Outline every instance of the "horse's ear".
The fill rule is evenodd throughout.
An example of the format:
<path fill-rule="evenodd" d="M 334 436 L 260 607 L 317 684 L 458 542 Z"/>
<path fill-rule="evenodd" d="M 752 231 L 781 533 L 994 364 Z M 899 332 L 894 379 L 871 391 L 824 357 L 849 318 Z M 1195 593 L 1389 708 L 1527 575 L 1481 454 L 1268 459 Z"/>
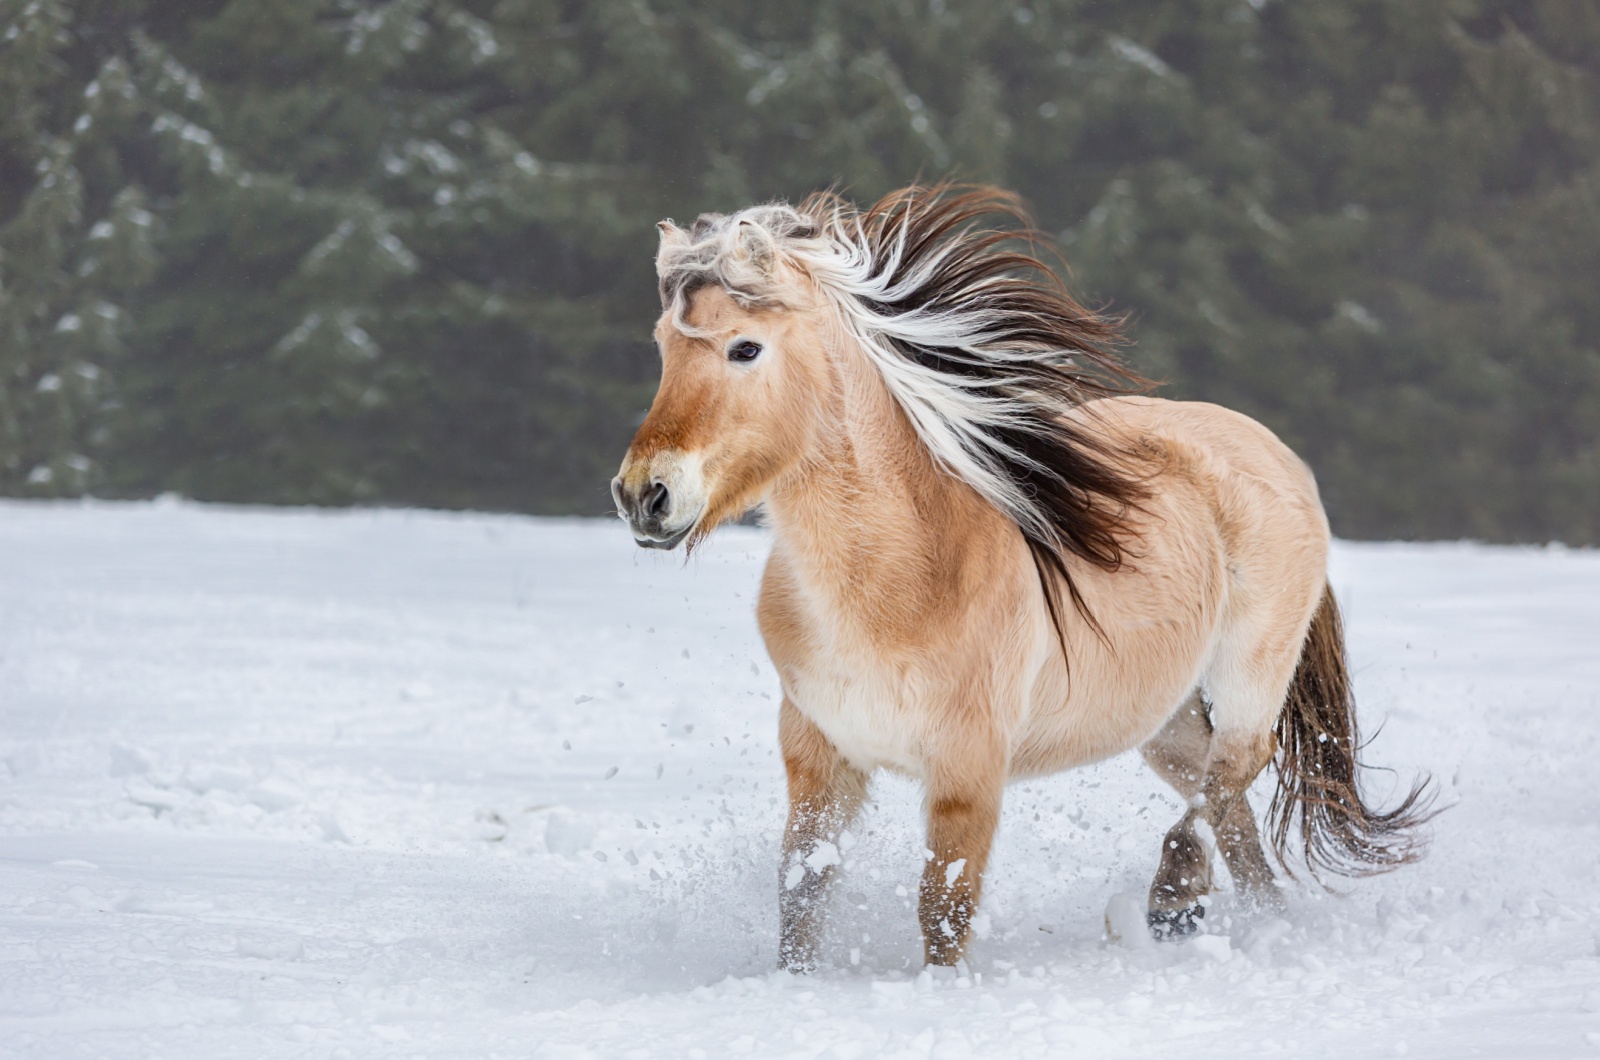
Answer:
<path fill-rule="evenodd" d="M 657 227 L 661 235 L 656 258 L 656 267 L 658 275 L 663 275 L 675 250 L 690 244 L 691 240 L 688 233 L 669 218 L 658 222 Z"/>
<path fill-rule="evenodd" d="M 660 233 L 662 247 L 688 242 L 689 237 L 685 230 L 676 225 L 672 219 L 668 218 L 658 222 L 657 227 Z"/>
<path fill-rule="evenodd" d="M 735 243 L 736 251 L 748 264 L 764 274 L 770 271 L 775 256 L 771 234 L 760 225 L 749 219 L 741 218 L 735 226 Z"/>

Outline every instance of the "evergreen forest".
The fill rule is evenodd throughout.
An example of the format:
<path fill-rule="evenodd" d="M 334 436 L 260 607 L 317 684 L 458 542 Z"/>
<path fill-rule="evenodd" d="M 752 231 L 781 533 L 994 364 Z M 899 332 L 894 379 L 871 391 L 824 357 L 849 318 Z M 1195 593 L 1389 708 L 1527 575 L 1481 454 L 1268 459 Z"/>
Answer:
<path fill-rule="evenodd" d="M 1018 191 L 1068 263 L 1079 298 L 1130 314 L 1133 364 L 1172 396 L 1217 401 L 1261 418 L 1313 465 L 1339 535 L 1600 544 L 1600 2 L 1581 0 L 193 0 L 0 0 L 0 493 L 13 496 L 186 497 L 226 502 L 417 505 L 596 515 L 611 509 L 606 484 L 655 389 L 655 224 L 837 185 L 860 202 L 917 179 L 990 180 Z"/>

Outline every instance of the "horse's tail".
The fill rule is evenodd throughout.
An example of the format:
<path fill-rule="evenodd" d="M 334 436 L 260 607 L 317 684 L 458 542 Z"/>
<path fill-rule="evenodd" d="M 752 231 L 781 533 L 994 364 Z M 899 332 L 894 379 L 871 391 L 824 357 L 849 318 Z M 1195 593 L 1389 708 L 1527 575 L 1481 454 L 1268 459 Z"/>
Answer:
<path fill-rule="evenodd" d="M 1380 813 L 1364 801 L 1360 790 L 1361 749 L 1340 615 L 1331 587 L 1326 587 L 1305 639 L 1297 667 L 1275 729 L 1278 745 L 1276 764 L 1278 783 L 1267 814 L 1274 854 L 1286 870 L 1290 834 L 1297 822 L 1302 855 L 1314 877 L 1330 871 L 1345 876 L 1374 875 L 1417 860 L 1426 848 L 1418 829 L 1437 813 L 1432 806 L 1436 792 L 1426 773 L 1415 780 L 1407 796 L 1393 809 Z"/>

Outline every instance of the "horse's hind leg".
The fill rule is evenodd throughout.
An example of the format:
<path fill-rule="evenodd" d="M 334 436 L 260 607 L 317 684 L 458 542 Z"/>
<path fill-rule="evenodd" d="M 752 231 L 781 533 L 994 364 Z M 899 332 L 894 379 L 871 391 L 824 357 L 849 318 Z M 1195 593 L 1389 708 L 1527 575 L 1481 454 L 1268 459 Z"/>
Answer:
<path fill-rule="evenodd" d="M 1208 710 L 1197 691 L 1181 706 L 1160 732 L 1140 749 L 1147 763 L 1189 803 L 1191 807 L 1163 839 L 1161 861 L 1149 893 L 1147 917 L 1151 931 L 1159 938 L 1188 935 L 1196 931 L 1196 919 L 1205 914 L 1197 899 L 1212 889 L 1210 853 L 1195 831 L 1195 823 L 1202 815 L 1204 807 L 1200 804 L 1211 757 L 1213 732 Z"/>
<path fill-rule="evenodd" d="M 1141 747 L 1141 752 L 1147 763 L 1185 799 L 1190 800 L 1201 791 L 1210 759 L 1213 733 L 1208 708 L 1197 689 L 1154 737 Z"/>
<path fill-rule="evenodd" d="M 838 862 L 837 838 L 858 812 L 866 794 L 868 777 L 845 761 L 822 732 L 785 699 L 780 711 L 779 738 L 788 780 L 789 812 L 783 836 L 780 866 L 780 966 L 795 972 L 811 970 L 815 965 L 825 899 Z"/>
<path fill-rule="evenodd" d="M 1276 909 L 1283 900 L 1273 884 L 1274 876 L 1263 849 L 1254 812 L 1242 788 L 1237 796 L 1231 800 L 1219 824 L 1213 826 L 1217 843 L 1238 891 L 1257 906 Z M 1244 781 L 1244 787 L 1248 788 L 1250 781 Z"/>
<path fill-rule="evenodd" d="M 1273 733 L 1215 732 L 1210 712 L 1197 692 L 1178 710 L 1170 721 L 1142 750 L 1148 763 L 1191 804 L 1189 810 L 1164 838 L 1161 863 L 1149 894 L 1148 917 L 1151 930 L 1159 939 L 1193 934 L 1205 910 L 1198 899 L 1213 889 L 1210 851 L 1196 828 L 1204 820 L 1224 858 L 1237 888 L 1254 901 L 1271 903 L 1276 897 L 1246 790 L 1274 752 Z"/>
<path fill-rule="evenodd" d="M 1273 874 L 1263 850 L 1253 810 L 1246 795 L 1249 786 L 1270 760 L 1276 749 L 1275 735 L 1270 731 L 1251 734 L 1220 732 L 1213 737 L 1212 757 L 1202 794 L 1205 800 L 1204 810 L 1237 891 L 1250 902 L 1258 906 L 1276 908 L 1282 901 L 1273 883 Z"/>

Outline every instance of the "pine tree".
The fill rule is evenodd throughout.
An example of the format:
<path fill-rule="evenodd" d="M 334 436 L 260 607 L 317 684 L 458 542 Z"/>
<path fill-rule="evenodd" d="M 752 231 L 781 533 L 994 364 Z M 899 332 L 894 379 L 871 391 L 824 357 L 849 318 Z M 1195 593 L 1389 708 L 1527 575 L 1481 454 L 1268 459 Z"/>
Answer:
<path fill-rule="evenodd" d="M 136 168 L 127 164 L 128 143 L 137 139 L 142 100 L 123 49 L 97 47 L 79 17 L 106 19 L 104 8 L 81 9 L 55 0 L 8 0 L 0 6 L 0 345 L 0 492 L 71 496 L 99 483 L 103 471 L 91 457 L 103 433 L 107 375 L 120 359 L 127 322 L 124 301 L 149 281 L 155 262 L 156 225 Z"/>

